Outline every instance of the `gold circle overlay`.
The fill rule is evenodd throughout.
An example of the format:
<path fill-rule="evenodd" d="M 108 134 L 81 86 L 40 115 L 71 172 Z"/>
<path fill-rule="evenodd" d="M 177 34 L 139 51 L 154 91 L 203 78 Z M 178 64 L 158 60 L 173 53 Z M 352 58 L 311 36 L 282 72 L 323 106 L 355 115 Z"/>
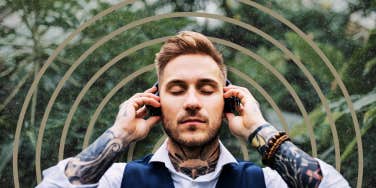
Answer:
<path fill-rule="evenodd" d="M 44 131 L 47 122 L 48 116 L 51 110 L 52 106 L 64 84 L 69 77 L 78 66 L 88 56 L 96 49 L 112 38 L 121 33 L 127 30 L 142 24 L 155 20 L 159 20 L 163 18 L 183 17 L 187 14 L 193 16 L 201 17 L 214 18 L 229 22 L 228 18 L 237 25 L 238 25 L 254 32 L 262 36 L 270 41 L 275 44 L 275 43 L 279 44 L 280 48 L 284 48 L 288 51 L 286 48 L 277 41 L 270 36 L 257 29 L 252 26 L 243 23 L 229 18 L 211 14 L 186 12 L 182 13 L 178 13 L 164 14 L 162 15 L 149 17 L 135 21 L 124 26 L 112 32 L 101 39 L 92 46 L 81 55 L 78 60 L 74 62 L 67 72 L 59 82 L 50 99 L 48 103 L 47 107 L 43 116 L 38 137 L 36 157 L 36 169 L 38 174 L 40 167 L 40 156 L 41 144 Z M 311 141 L 312 149 L 313 156 L 317 156 L 316 143 L 314 139 L 313 130 L 311 125 L 308 119 L 308 115 L 301 101 L 295 92 L 291 92 L 293 90 L 291 85 L 279 74 L 279 77 L 291 93 L 299 108 L 303 115 L 306 124 L 308 128 Z M 60 149 L 59 154 L 60 158 L 62 155 Z M 272 69 L 274 68 L 271 65 L 268 66 Z M 339 152 L 335 149 L 336 153 Z"/>
<path fill-rule="evenodd" d="M 44 114 L 40 128 L 40 130 L 44 129 L 49 113 L 56 98 L 59 92 L 63 86 L 65 82 L 69 77 L 77 66 L 89 55 L 97 48 L 115 36 L 121 33 L 126 30 L 145 23 L 149 21 L 158 20 L 164 18 L 178 17 L 187 16 L 191 16 L 211 18 L 215 18 L 224 21 L 229 22 L 247 29 L 258 34 L 272 43 L 280 49 L 298 65 L 302 69 L 304 74 L 308 77 L 310 82 L 315 86 L 316 84 L 315 90 L 323 96 L 321 89 L 316 85 L 318 85 L 313 78 L 313 77 L 305 68 L 297 57 L 292 54 L 289 50 L 276 40 L 270 36 L 258 29 L 252 26 L 233 19 L 217 15 L 209 14 L 205 13 L 201 13 L 183 12 L 185 13 L 177 12 L 179 13 L 164 14 L 156 16 L 148 17 L 128 24 L 116 30 L 108 35 L 104 37 L 92 46 L 86 51 L 80 57 L 70 68 L 59 83 L 52 96 L 49 101 L 48 105 Z M 296 92 L 292 92 L 294 100 L 296 101 L 299 108 L 303 116 L 308 129 L 309 134 L 311 142 L 313 156 L 316 157 L 317 155 L 316 143 L 314 139 L 313 130 L 312 126 L 308 119 L 308 114 L 305 109 L 300 99 L 298 99 Z M 336 166 L 339 171 L 340 162 L 339 143 L 337 134 L 334 123 L 332 121 L 331 127 L 334 140 L 336 159 Z M 38 135 L 38 141 L 42 140 L 43 131 L 40 131 Z M 287 81 L 283 82 L 287 87 L 291 92 L 292 88 Z M 326 101 L 325 97 L 320 97 L 324 105 L 329 106 Z M 327 117 L 332 117 L 328 106 L 326 110 L 328 115 Z M 40 157 L 37 153 L 36 161 L 40 160 Z M 36 150 L 41 150 L 38 146 Z M 283 77 L 279 77 L 280 79 Z"/>
<path fill-rule="evenodd" d="M 96 49 L 117 35 L 127 30 L 142 24 L 155 20 L 161 19 L 160 17 L 166 18 L 175 17 L 183 17 L 187 14 L 193 16 L 201 17 L 214 18 L 229 22 L 229 19 L 233 23 L 247 29 L 260 35 L 264 38 L 276 45 L 281 49 L 289 52 L 286 47 L 281 44 L 270 36 L 257 29 L 252 26 L 238 21 L 233 19 L 221 16 L 210 14 L 202 13 L 182 12 L 184 13 L 178 12 L 179 13 L 164 14 L 162 15 L 149 17 L 132 22 L 112 32 L 104 37 L 98 41 L 82 54 L 77 61 L 75 61 L 59 82 L 51 97 L 49 101 L 41 122 L 40 130 L 38 135 L 36 151 L 36 164 L 37 180 L 41 180 L 40 154 L 43 136 L 48 117 L 54 103 L 60 91 L 63 87 L 65 83 L 76 68 Z M 272 71 L 282 82 L 287 88 L 292 95 L 302 113 L 305 122 L 307 126 L 311 142 L 313 156 L 316 157 L 317 153 L 316 142 L 314 138 L 313 129 L 308 118 L 308 114 L 304 107 L 304 106 L 300 99 L 292 87 L 283 76 L 276 71 Z M 59 159 L 61 159 L 63 155 L 61 149 L 63 148 L 63 144 L 60 144 L 59 155 Z M 251 53 L 260 62 L 266 62 L 261 58 L 257 58 L 257 54 Z M 266 68 L 275 69 L 270 64 L 264 63 L 264 64 L 270 65 Z M 334 140 L 336 141 L 333 143 L 338 143 L 338 139 L 335 135 Z M 339 157 L 339 151 L 335 149 L 337 157 Z M 63 134 L 66 133 L 67 129 L 64 129 Z M 291 51 L 287 56 L 291 56 Z M 339 158 L 335 160 L 339 162 Z"/>
<path fill-rule="evenodd" d="M 134 73 L 124 79 L 113 88 L 106 96 L 102 101 L 91 118 L 88 128 L 86 132 L 83 147 L 84 148 L 88 147 L 90 137 L 93 129 L 94 129 L 94 125 L 99 116 L 101 112 L 105 106 L 116 92 L 126 85 L 131 80 L 145 72 L 153 70 L 153 64 L 143 67 Z M 285 121 L 280 110 L 273 100 L 267 93 L 264 89 L 253 80 L 245 74 L 241 72 L 234 68 L 230 67 L 230 71 L 234 73 L 244 79 L 258 90 L 266 99 L 271 105 L 281 119 L 281 120 Z M 247 148 L 244 142 L 240 142 L 244 160 L 249 160 L 249 156 L 248 153 Z M 135 143 L 130 146 L 128 150 L 127 161 L 132 161 L 133 154 L 135 147 Z M 162 38 L 151 40 L 154 41 L 148 44 L 144 43 L 136 46 L 141 46 L 145 47 L 148 45 L 152 45 L 155 43 L 159 43 L 160 40 L 165 40 L 166 38 Z M 157 148 L 156 147 L 161 145 L 166 137 L 164 134 L 157 142 L 154 147 L 152 151 L 155 152 Z M 64 146 L 65 141 L 67 137 L 62 137 L 60 144 Z M 127 50 L 121 54 L 125 54 L 131 50 Z M 59 160 L 62 160 L 63 151 Z M 289 130 L 286 126 L 284 130 Z M 210 38 L 213 40 L 214 38 Z M 117 56 L 118 57 L 121 55 Z"/>
<path fill-rule="evenodd" d="M 69 126 L 69 125 L 78 106 L 81 100 L 85 94 L 98 78 L 107 70 L 121 59 L 138 50 L 150 45 L 156 44 L 164 41 L 167 37 L 165 38 L 161 38 L 154 40 L 150 40 L 146 42 L 139 45 L 135 46 L 130 49 L 125 51 L 114 58 L 107 63 L 96 72 L 94 76 L 90 78 L 90 79 L 83 88 L 80 92 L 78 96 L 75 100 L 73 105 L 68 114 L 66 121 L 64 125 L 63 132 L 61 138 L 60 143 L 63 143 L 68 132 Z M 60 144 L 59 151 L 59 160 L 62 160 L 63 158 L 64 144 Z M 84 148 L 86 147 L 88 142 L 88 139 L 85 135 L 84 144 Z M 129 79 L 134 79 L 134 77 L 133 77 Z M 90 127 L 91 122 L 88 126 Z"/>
<path fill-rule="evenodd" d="M 330 62 L 330 61 L 317 45 L 313 42 L 311 38 L 309 37 L 296 26 L 288 20 L 274 11 L 255 2 L 247 0 L 239 0 L 241 2 L 254 7 L 259 10 L 275 18 L 280 21 L 291 29 L 307 42 L 312 48 L 319 56 L 331 72 L 340 88 L 340 89 L 344 96 L 346 102 L 350 111 L 354 126 L 356 137 L 357 146 L 358 152 L 358 172 L 357 183 L 356 188 L 362 188 L 363 171 L 363 167 L 364 163 L 363 158 L 363 150 L 359 122 L 356 115 L 352 101 L 348 92 L 340 76 L 334 67 Z M 336 162 L 337 160 L 337 153 L 336 155 Z M 338 167 L 337 162 L 336 163 L 336 167 Z"/>
<path fill-rule="evenodd" d="M 38 134 L 38 139 L 36 149 L 36 166 L 37 182 L 41 182 L 40 158 L 43 136 L 49 114 L 54 102 L 63 86 L 66 81 L 77 67 L 82 62 L 99 47 L 115 36 L 131 28 L 150 22 L 167 18 L 180 17 L 202 17 L 216 19 L 231 23 L 244 28 L 259 35 L 277 47 L 288 57 L 292 59 L 303 72 L 317 92 L 327 114 L 328 121 L 332 132 L 335 149 L 336 168 L 340 170 L 340 148 L 336 128 L 329 107 L 327 100 L 313 77 L 298 58 L 284 46 L 279 42 L 267 34 L 256 28 L 250 25 L 234 19 L 223 16 L 212 14 L 193 12 L 177 12 L 175 13 L 165 14 L 149 17 L 135 21 L 124 26 L 104 37 L 97 42 L 81 55 L 69 69 L 60 81 L 52 95 L 49 101 L 42 119 L 41 125 Z M 311 39 L 292 23 L 273 11 L 254 2 L 245 0 L 239 0 L 244 4 L 252 6 L 261 11 L 277 19 L 290 28 L 306 41 L 315 51 L 320 57 L 332 73 L 344 96 L 353 120 L 356 136 L 358 152 L 358 172 L 357 187 L 360 188 L 362 184 L 363 172 L 363 155 L 362 144 L 358 120 L 350 97 L 346 88 L 337 72 L 328 59 L 324 54 Z M 24 117 L 32 95 L 45 71 L 57 56 L 76 35 L 99 19 L 124 6 L 135 1 L 123 1 L 101 12 L 83 24 L 63 41 L 47 60 L 37 75 L 30 88 L 26 96 L 18 119 L 14 142 L 13 155 L 13 167 L 14 183 L 15 187 L 19 187 L 18 170 L 18 152 L 20 135 Z M 222 39 L 214 38 L 209 38 L 214 42 L 222 44 L 235 49 L 253 58 L 258 62 L 263 64 L 269 70 L 283 83 L 293 97 L 303 115 L 310 136 L 313 156 L 317 156 L 317 150 L 313 132 L 313 128 L 309 121 L 307 113 L 301 101 L 287 80 L 265 60 L 249 50 L 243 47 Z M 59 151 L 59 160 L 61 160 L 64 152 L 64 144 L 71 120 L 82 98 L 90 87 L 105 71 L 122 58 L 137 50 L 154 43 L 162 42 L 166 37 L 140 44 L 128 50 L 117 56 L 99 70 L 89 81 L 81 91 L 70 110 L 64 126 L 63 133 L 61 137 Z M 146 71 L 150 71 L 154 66 L 150 65 L 138 70 L 118 84 L 105 98 L 98 107 L 90 122 L 85 136 L 84 147 L 88 144 L 90 135 L 95 122 L 101 110 L 115 92 L 122 87 L 129 81 Z M 279 109 L 268 94 L 251 79 L 245 74 L 231 67 L 230 71 L 234 73 L 255 87 L 267 100 L 272 107 L 276 112 L 283 125 L 285 130 L 287 130 L 287 124 L 282 115 Z M 248 157 L 248 152 L 244 151 L 244 144 L 240 144 L 244 158 Z M 164 134 L 155 145 L 153 151 L 163 142 Z M 128 153 L 128 159 L 132 158 L 135 145 L 133 145 L 132 153 Z"/>
<path fill-rule="evenodd" d="M 278 75 L 278 77 L 282 79 L 289 89 L 290 93 L 296 97 L 295 99 L 301 102 L 295 91 L 294 91 L 292 87 L 282 75 L 278 71 L 262 58 L 256 54 L 244 48 L 233 43 L 216 38 L 207 37 L 214 42 L 226 45 L 238 50 L 250 56 L 259 61 L 265 65 L 270 69 L 273 74 Z M 165 40 L 165 39 L 169 37 L 163 37 L 165 38 L 154 39 L 136 46 L 133 48 L 122 53 L 103 66 L 89 81 L 88 83 L 92 84 L 98 77 L 101 74 L 111 66 L 119 60 L 124 57 L 132 51 L 132 52 L 141 47 L 145 47 L 151 45 L 153 45 Z M 90 121 L 88 128 L 87 134 L 85 136 L 83 148 L 86 148 L 88 144 L 88 133 L 90 134 L 93 128 L 95 122 L 101 111 L 96 110 Z M 64 148 L 64 143 L 66 135 L 63 130 L 63 134 L 61 138 L 60 148 L 63 148 Z M 63 149 L 59 150 L 59 160 L 63 160 Z M 279 117 L 284 117 L 279 109 L 275 111 L 279 113 Z M 90 86 L 86 85 L 82 91 L 86 91 Z M 288 132 L 287 123 L 284 124 L 284 129 Z M 84 92 L 80 92 L 79 98 L 83 97 Z M 270 96 L 266 97 L 268 101 L 272 101 Z M 69 124 L 64 125 L 64 130 L 68 130 L 66 128 Z M 275 102 L 271 102 L 272 106 L 276 106 Z M 75 104 L 78 105 L 79 101 L 75 100 Z M 287 122 L 283 118 L 280 121 Z M 117 90 L 120 89 L 119 86 L 116 86 Z M 101 102 L 101 109 L 104 107 Z M 68 117 L 71 118 L 73 117 Z"/>
<path fill-rule="evenodd" d="M 111 90 L 102 101 L 91 118 L 89 125 L 86 132 L 83 147 L 85 149 L 88 145 L 89 141 L 93 128 L 94 130 L 94 125 L 102 110 L 115 93 L 130 81 L 144 72 L 153 70 L 153 65 L 150 65 L 143 67 L 134 73 L 124 79 Z M 271 105 L 281 119 L 282 122 L 286 122 L 285 121 L 280 110 L 271 97 L 267 93 L 264 89 L 253 80 L 247 76 L 236 69 L 233 68 L 229 70 L 236 73 L 235 74 L 243 78 L 254 87 L 261 92 L 261 93 Z M 170 37 L 163 37 L 165 38 L 160 38 L 149 41 L 136 46 L 129 50 L 127 50 L 122 53 L 103 66 L 97 73 L 101 74 L 107 69 L 109 68 L 109 63 L 111 66 L 118 61 L 141 47 L 145 47 L 159 43 L 165 40 Z M 241 145 L 244 160 L 249 160 L 248 154 L 247 150 L 245 144 Z M 129 148 L 128 153 L 127 161 L 130 161 L 132 159 L 133 153 L 135 146 L 133 145 Z M 64 148 L 66 138 L 66 134 L 62 135 L 60 145 Z M 63 149 L 59 150 L 59 160 L 63 160 Z M 212 41 L 220 41 L 220 39 L 209 37 Z M 93 80 L 98 78 L 97 74 L 96 74 L 89 80 Z M 288 131 L 287 124 L 285 124 L 284 130 Z M 158 141 L 156 145 L 160 145 L 163 141 Z M 153 151 L 157 150 L 154 147 Z M 83 95 L 85 93 L 79 93 Z M 75 103 L 78 101 L 76 99 Z"/>
<path fill-rule="evenodd" d="M 239 50 L 256 59 L 256 60 L 265 64 L 268 64 L 271 70 L 274 74 L 279 74 L 274 68 L 263 59 L 252 52 L 233 43 L 216 38 L 209 37 L 213 42 L 222 43 L 220 44 L 225 44 Z M 84 149 L 88 144 L 88 135 L 90 135 L 92 131 L 95 122 L 101 111 L 105 105 L 109 100 L 108 96 L 111 96 L 110 97 L 114 94 L 114 90 L 113 90 L 109 93 L 113 93 L 111 95 L 107 95 L 106 98 L 105 102 L 102 101 L 99 110 L 97 109 L 94 114 L 89 124 L 86 135 L 85 134 Z M 119 55 L 112 60 L 103 67 L 98 71 L 101 75 L 102 74 L 104 69 L 103 68 L 107 69 L 109 68 L 108 64 L 112 65 L 122 58 L 127 54 L 129 54 L 129 51 L 135 51 L 134 49 L 138 49 L 144 47 L 146 47 L 145 42 L 141 44 L 136 46 L 130 50 L 128 50 Z M 241 147 L 243 155 L 243 158 L 247 160 L 249 158 L 248 156 L 248 152 L 244 152 L 246 151 L 246 147 L 243 142 L 242 144 L 241 142 Z M 151 41 L 148 42 L 148 45 L 152 45 L 161 42 L 167 38 L 169 37 L 166 37 L 162 39 L 155 39 Z M 62 136 L 62 139 L 60 139 L 64 141 L 60 143 L 60 146 L 64 146 L 65 140 L 66 138 Z M 136 146 L 132 145 L 129 150 L 130 153 L 133 153 L 133 151 L 135 147 Z M 116 89 L 115 92 L 123 86 L 121 86 L 117 85 L 114 89 Z M 61 149 L 59 152 L 60 159 L 59 157 L 59 161 L 60 160 L 62 159 L 63 153 L 60 154 Z M 132 155 L 131 156 L 128 152 L 128 160 L 130 160 Z M 92 77 L 97 77 L 98 74 L 94 74 L 96 75 Z M 284 82 L 288 84 L 287 80 Z M 92 80 L 93 78 L 89 79 Z M 292 88 L 291 85 L 290 88 Z M 282 116 L 282 114 L 279 115 Z"/>
<path fill-rule="evenodd" d="M 122 7 L 126 5 L 134 2 L 134 0 L 126 0 L 114 5 L 103 11 L 99 13 L 84 23 L 77 29 L 72 33 L 61 43 L 47 60 L 38 73 L 35 78 L 26 96 L 23 104 L 21 110 L 17 123 L 16 131 L 15 136 L 13 148 L 13 158 L 12 162 L 13 168 L 13 174 L 14 184 L 16 188 L 19 188 L 18 161 L 18 152 L 20 141 L 20 136 L 23 122 L 26 111 L 32 96 L 37 87 L 40 80 L 46 70 L 57 56 L 75 36 L 101 18 Z"/>

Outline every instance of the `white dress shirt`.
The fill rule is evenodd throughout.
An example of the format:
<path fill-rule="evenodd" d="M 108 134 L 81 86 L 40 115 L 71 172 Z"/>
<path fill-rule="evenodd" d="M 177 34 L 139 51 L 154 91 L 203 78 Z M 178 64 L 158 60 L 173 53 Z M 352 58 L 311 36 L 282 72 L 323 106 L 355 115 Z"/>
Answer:
<path fill-rule="evenodd" d="M 180 172 L 177 172 L 173 166 L 169 158 L 167 148 L 167 139 L 152 157 L 149 162 L 157 161 L 165 164 L 171 175 L 175 187 L 188 188 L 214 188 L 217 182 L 223 166 L 229 163 L 238 163 L 231 153 L 227 150 L 220 141 L 220 154 L 215 171 L 205 175 L 193 179 L 186 175 Z M 114 163 L 105 173 L 97 184 L 79 185 L 71 185 L 64 173 L 65 167 L 70 158 L 68 158 L 58 163 L 57 165 L 43 171 L 44 180 L 36 188 L 64 187 L 65 188 L 93 188 L 91 187 L 108 188 L 121 187 L 121 183 L 126 163 Z M 323 175 L 323 178 L 319 188 L 334 187 L 338 187 L 343 188 L 350 187 L 347 181 L 333 167 L 318 159 Z M 268 167 L 262 168 L 265 180 L 266 188 L 288 188 L 288 186 L 277 172 Z"/>

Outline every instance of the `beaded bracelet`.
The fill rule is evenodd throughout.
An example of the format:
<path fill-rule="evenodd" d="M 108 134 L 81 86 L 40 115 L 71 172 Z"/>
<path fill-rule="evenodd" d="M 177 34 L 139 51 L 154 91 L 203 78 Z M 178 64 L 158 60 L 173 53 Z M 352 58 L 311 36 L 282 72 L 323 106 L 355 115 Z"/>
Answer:
<path fill-rule="evenodd" d="M 267 145 L 266 151 L 263 153 L 262 160 L 263 164 L 268 165 L 270 165 L 272 161 L 271 160 L 278 149 L 282 143 L 288 140 L 290 140 L 286 132 L 279 132 L 279 133 L 275 135 L 271 138 L 268 140 Z"/>

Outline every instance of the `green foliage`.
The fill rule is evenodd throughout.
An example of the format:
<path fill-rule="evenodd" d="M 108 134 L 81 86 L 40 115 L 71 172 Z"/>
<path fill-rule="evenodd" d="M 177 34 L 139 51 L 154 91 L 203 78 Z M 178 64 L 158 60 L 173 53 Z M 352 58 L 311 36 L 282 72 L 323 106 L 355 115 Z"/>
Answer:
<path fill-rule="evenodd" d="M 354 52 L 349 62 L 345 64 L 342 70 L 343 79 L 346 85 L 350 92 L 354 94 L 358 94 L 365 93 L 373 89 L 376 85 L 376 77 L 374 76 L 376 73 L 375 61 L 376 41 L 376 30 L 373 30 L 371 33 L 367 43 L 364 48 L 360 48 L 355 51 Z M 356 77 L 358 79 L 352 79 Z"/>
<path fill-rule="evenodd" d="M 357 147 L 352 118 L 342 93 L 331 72 L 314 50 L 299 36 L 280 22 L 259 10 L 234 1 L 212 1 L 209 7 L 208 1 L 175 1 L 165 0 L 163 1 L 138 1 L 113 12 L 100 19 L 77 35 L 59 54 L 44 74 L 28 107 L 22 129 L 18 158 L 18 165 L 21 188 L 36 185 L 35 170 L 35 160 L 36 144 L 42 118 L 45 113 L 48 102 L 61 79 L 81 55 L 105 36 L 134 21 L 158 14 L 182 11 L 213 11 L 210 6 L 215 6 L 216 13 L 243 21 L 260 29 L 286 46 L 303 64 L 313 76 L 328 100 L 340 141 L 342 172 L 353 187 L 357 183 Z M 2 133 L 0 140 L 0 184 L 5 187 L 13 187 L 12 160 L 12 148 L 18 117 L 27 92 L 36 76 L 48 58 L 63 40 L 83 23 L 112 5 L 100 0 L 89 1 L 35 0 L 31 1 L 11 0 L 0 2 L 0 101 L 0 126 Z M 316 92 L 300 68 L 280 50 L 261 37 L 238 26 L 221 22 L 216 26 L 210 21 L 201 22 L 193 18 L 174 18 L 160 20 L 137 26 L 120 33 L 96 49 L 78 65 L 59 93 L 49 115 L 43 139 L 41 158 L 43 170 L 57 163 L 60 140 L 67 116 L 74 102 L 82 89 L 95 74 L 110 61 L 122 52 L 146 41 L 175 34 L 182 30 L 194 30 L 238 44 L 262 57 L 274 68 L 284 76 L 298 95 L 309 115 L 309 119 L 313 125 L 320 158 L 334 164 L 333 138 L 325 111 Z M 376 10 L 374 1 L 355 1 L 348 4 L 348 8 L 343 11 L 334 11 L 333 6 L 320 2 L 313 2 L 308 6 L 299 0 L 284 1 L 276 0 L 268 2 L 257 1 L 277 12 L 293 23 L 310 37 L 326 55 L 341 77 L 350 94 L 359 121 L 364 153 L 364 186 L 369 187 L 376 184 L 376 169 L 373 160 L 376 149 L 374 144 L 376 117 L 376 60 L 375 56 L 376 32 L 362 27 L 351 21 L 350 16 L 359 11 L 366 17 Z M 155 54 L 160 49 L 160 43 L 139 50 L 120 60 L 105 71 L 90 87 L 80 102 L 71 122 L 65 146 L 64 157 L 74 156 L 81 151 L 87 128 L 98 106 L 110 91 L 126 77 L 142 67 L 153 63 Z M 275 75 L 259 62 L 233 49 L 218 45 L 227 64 L 240 70 L 249 76 L 265 89 L 285 114 L 292 113 L 301 118 L 302 114 L 291 94 Z M 154 83 L 157 79 L 154 72 L 147 72 L 126 84 L 114 94 L 100 113 L 91 136 L 91 142 L 113 123 L 119 104 L 137 92 L 142 92 Z M 163 132 L 161 125 L 156 125 L 148 137 L 137 144 L 132 158 L 137 158 L 151 151 Z M 296 143 L 309 153 L 310 143 L 305 122 L 296 122 L 289 124 L 291 135 Z M 237 158 L 243 158 L 239 142 L 230 134 L 224 122 L 220 135 L 223 142 Z M 264 98 L 251 86 L 233 74 L 229 74 L 229 78 L 236 84 L 247 86 L 262 105 L 262 109 L 271 109 Z M 249 153 L 251 159 L 259 162 L 259 156 L 253 149 Z M 125 153 L 119 161 L 128 159 Z"/>

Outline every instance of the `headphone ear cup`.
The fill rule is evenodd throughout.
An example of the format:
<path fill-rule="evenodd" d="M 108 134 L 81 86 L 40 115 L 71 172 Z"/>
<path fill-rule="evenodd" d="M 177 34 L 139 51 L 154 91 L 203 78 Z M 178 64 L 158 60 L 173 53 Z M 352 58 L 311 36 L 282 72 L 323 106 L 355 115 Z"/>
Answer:
<path fill-rule="evenodd" d="M 149 116 L 160 116 L 162 115 L 161 108 L 156 108 L 152 106 L 148 105 L 146 105 L 147 112 Z"/>
<path fill-rule="evenodd" d="M 161 108 L 156 108 L 152 106 L 148 105 L 145 105 L 147 110 L 148 115 L 151 116 L 160 116 L 162 115 Z M 153 86 L 157 87 L 157 92 L 156 90 L 153 94 L 157 96 L 159 96 L 159 89 L 158 82 L 157 82 L 152 86 L 155 87 Z"/>
<path fill-rule="evenodd" d="M 238 106 L 240 106 L 240 100 L 236 97 L 225 98 L 224 111 L 226 113 L 232 113 L 236 112 L 237 105 Z"/>
<path fill-rule="evenodd" d="M 225 101 L 224 108 L 224 112 L 227 113 L 235 113 L 236 111 L 236 109 L 239 105 L 240 107 L 240 102 L 239 98 L 235 97 L 231 97 L 229 98 L 225 98 L 224 101 Z M 228 80 L 226 80 L 226 86 L 231 85 L 231 82 Z"/>
<path fill-rule="evenodd" d="M 158 81 L 152 86 L 155 87 L 158 89 L 153 93 L 157 96 L 159 96 L 159 85 Z"/>

